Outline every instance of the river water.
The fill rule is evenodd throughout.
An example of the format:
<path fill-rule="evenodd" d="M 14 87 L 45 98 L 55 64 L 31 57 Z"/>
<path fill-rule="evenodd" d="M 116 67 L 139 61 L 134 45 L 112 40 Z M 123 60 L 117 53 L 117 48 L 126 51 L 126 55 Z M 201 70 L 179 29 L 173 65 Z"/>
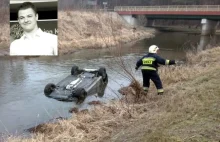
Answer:
<path fill-rule="evenodd" d="M 125 64 L 127 69 L 132 72 L 135 77 L 141 79 L 141 75 L 140 71 L 136 72 L 134 70 L 136 61 L 148 51 L 148 47 L 152 44 L 156 44 L 161 48 L 159 55 L 165 58 L 183 60 L 185 57 L 185 51 L 190 49 L 197 51 L 205 49 L 207 44 L 210 43 L 213 45 L 218 44 L 220 40 L 218 36 L 214 37 L 200 37 L 200 35 L 196 35 L 184 33 L 158 33 L 154 38 L 142 40 L 136 43 L 131 43 L 115 48 L 92 50 L 93 49 L 83 50 L 74 54 L 60 57 L 46 57 L 32 58 L 16 57 L 12 58 L 8 57 L 1 57 L 0 60 L 0 133 L 5 134 L 18 134 L 23 133 L 24 130 L 58 117 L 69 117 L 72 115 L 68 111 L 71 107 L 76 106 L 82 109 L 89 108 L 88 101 L 97 100 L 104 102 L 108 102 L 109 100 L 116 99 L 121 96 L 117 92 L 118 89 L 129 84 L 129 78 L 125 76 L 125 74 L 120 66 L 122 62 Z M 70 70 L 74 63 L 81 68 L 98 68 L 101 66 L 106 67 L 109 78 L 109 82 L 104 95 L 103 98 L 97 98 L 93 95 L 86 98 L 85 102 L 78 106 L 72 102 L 61 102 L 45 97 L 43 93 L 44 88 L 47 83 L 53 83 L 55 84 L 70 74 Z"/>

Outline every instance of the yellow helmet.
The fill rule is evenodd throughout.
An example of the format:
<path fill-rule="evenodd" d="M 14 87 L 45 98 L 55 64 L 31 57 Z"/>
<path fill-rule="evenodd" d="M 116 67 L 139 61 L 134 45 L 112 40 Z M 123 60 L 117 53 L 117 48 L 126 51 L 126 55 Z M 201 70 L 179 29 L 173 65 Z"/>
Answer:
<path fill-rule="evenodd" d="M 151 45 L 149 48 L 149 53 L 157 53 L 157 50 L 159 50 L 159 47 L 155 45 Z"/>

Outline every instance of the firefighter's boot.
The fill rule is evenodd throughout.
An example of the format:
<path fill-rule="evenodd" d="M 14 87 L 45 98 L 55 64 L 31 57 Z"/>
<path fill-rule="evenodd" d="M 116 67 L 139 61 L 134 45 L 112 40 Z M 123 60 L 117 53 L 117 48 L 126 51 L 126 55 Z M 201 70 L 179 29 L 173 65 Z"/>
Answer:
<path fill-rule="evenodd" d="M 159 95 L 163 95 L 164 90 L 163 89 L 159 89 L 157 90 L 158 94 Z"/>

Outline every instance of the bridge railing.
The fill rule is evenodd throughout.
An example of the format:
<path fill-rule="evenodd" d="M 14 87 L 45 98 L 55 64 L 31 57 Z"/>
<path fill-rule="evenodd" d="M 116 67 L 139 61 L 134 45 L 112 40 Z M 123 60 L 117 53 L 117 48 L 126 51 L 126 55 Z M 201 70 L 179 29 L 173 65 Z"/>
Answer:
<path fill-rule="evenodd" d="M 116 6 L 114 7 L 114 11 L 220 11 L 220 5 L 168 5 L 164 6 Z"/>

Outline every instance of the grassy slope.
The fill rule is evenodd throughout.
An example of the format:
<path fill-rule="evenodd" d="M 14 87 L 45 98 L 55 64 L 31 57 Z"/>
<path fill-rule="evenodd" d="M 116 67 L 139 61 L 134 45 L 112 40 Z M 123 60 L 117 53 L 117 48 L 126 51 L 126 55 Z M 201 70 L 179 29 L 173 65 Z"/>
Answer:
<path fill-rule="evenodd" d="M 201 53 L 195 57 L 192 56 L 188 57 L 190 65 L 185 67 L 163 68 L 161 72 L 160 71 L 164 83 L 167 85 L 165 90 L 166 92 L 164 96 L 155 96 L 155 93 L 149 94 L 147 103 L 143 104 L 142 105 L 146 112 L 141 113 L 140 118 L 127 128 L 115 132 L 111 137 L 110 141 L 149 141 L 153 142 L 162 141 L 218 141 L 220 140 L 220 91 L 219 85 L 220 81 L 220 47 L 215 49 L 209 50 Z"/>
<path fill-rule="evenodd" d="M 99 106 L 95 106 L 93 111 L 87 112 L 78 112 L 73 119 L 60 121 L 56 124 L 50 124 L 44 125 L 37 130 L 38 133 L 34 134 L 32 139 L 22 139 L 23 141 L 81 141 L 85 142 L 110 141 L 115 141 L 119 142 L 124 141 L 130 141 L 134 142 L 139 141 L 149 141 L 153 142 L 162 141 L 216 141 L 216 142 L 220 140 L 220 90 L 219 86 L 220 82 L 220 47 L 202 52 L 196 56 L 189 56 L 187 65 L 175 67 L 165 67 L 160 69 L 160 73 L 164 83 L 166 93 L 162 96 L 157 96 L 154 87 L 151 87 L 150 93 L 146 96 L 142 94 L 138 101 L 129 100 L 135 93 L 136 88 L 129 87 L 124 90 L 128 90 L 125 101 L 115 102 L 105 105 Z M 11 137 L 9 140 L 11 142 L 20 141 L 21 139 Z"/>
<path fill-rule="evenodd" d="M 66 53 L 75 51 L 84 48 L 104 48 L 109 47 L 136 40 L 140 39 L 153 37 L 154 30 L 150 29 L 146 30 L 147 29 L 141 29 L 137 28 L 135 32 L 133 32 L 133 26 L 128 25 L 117 13 L 111 12 L 96 11 L 92 12 L 86 11 L 59 11 L 59 22 L 58 26 L 59 30 L 59 52 L 64 54 Z"/>
<path fill-rule="evenodd" d="M 140 114 L 142 115 L 138 121 L 134 122 L 133 126 L 127 128 L 119 131 L 112 135 L 113 139 L 110 141 L 122 141 L 126 139 L 126 141 L 149 141 L 153 142 L 162 141 L 199 141 L 197 142 L 206 141 L 216 141 L 220 140 L 220 98 L 220 90 L 219 86 L 220 80 L 220 68 L 219 66 L 206 73 L 203 73 L 199 75 L 195 75 L 195 79 L 175 84 L 168 88 L 166 95 L 158 99 L 158 97 L 150 97 L 154 98 L 153 101 L 149 102 L 150 104 L 145 104 L 141 107 L 146 108 L 147 112 Z"/>

